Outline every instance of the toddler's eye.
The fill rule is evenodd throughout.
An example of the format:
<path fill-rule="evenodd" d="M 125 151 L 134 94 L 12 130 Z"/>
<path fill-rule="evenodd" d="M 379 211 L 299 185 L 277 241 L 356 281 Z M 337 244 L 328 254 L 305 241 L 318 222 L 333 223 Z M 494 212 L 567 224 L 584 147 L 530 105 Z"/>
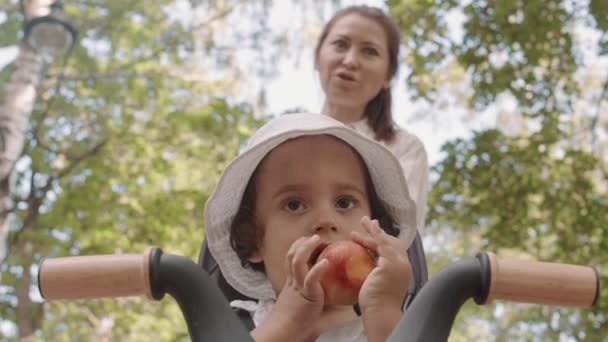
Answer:
<path fill-rule="evenodd" d="M 284 205 L 284 207 L 288 210 L 293 212 L 297 212 L 301 211 L 305 209 L 304 204 L 299 200 L 288 200 Z"/>
<path fill-rule="evenodd" d="M 341 209 L 349 209 L 353 208 L 356 203 L 355 199 L 354 199 L 351 197 L 346 196 L 344 197 L 340 197 L 336 202 L 336 206 Z"/>

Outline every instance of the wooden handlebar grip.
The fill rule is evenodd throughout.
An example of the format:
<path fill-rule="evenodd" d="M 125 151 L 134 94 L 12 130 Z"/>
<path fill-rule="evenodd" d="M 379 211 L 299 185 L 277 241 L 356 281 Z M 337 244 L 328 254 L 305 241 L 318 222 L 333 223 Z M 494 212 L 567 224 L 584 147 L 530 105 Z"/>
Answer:
<path fill-rule="evenodd" d="M 599 276 L 594 268 L 590 267 L 556 263 L 520 260 L 511 258 L 500 258 L 491 253 L 487 253 L 490 262 L 491 276 L 490 286 L 486 303 L 490 303 L 493 299 L 499 299 L 527 303 L 575 307 L 588 307 L 594 305 L 599 293 Z"/>
<path fill-rule="evenodd" d="M 150 254 L 153 248 L 147 248 L 143 254 L 128 254 L 81 256 L 47 259 L 42 262 L 39 272 L 39 286 L 42 297 L 48 300 L 61 299 L 89 299 L 109 297 L 121 297 L 145 294 L 152 300 L 150 281 Z"/>

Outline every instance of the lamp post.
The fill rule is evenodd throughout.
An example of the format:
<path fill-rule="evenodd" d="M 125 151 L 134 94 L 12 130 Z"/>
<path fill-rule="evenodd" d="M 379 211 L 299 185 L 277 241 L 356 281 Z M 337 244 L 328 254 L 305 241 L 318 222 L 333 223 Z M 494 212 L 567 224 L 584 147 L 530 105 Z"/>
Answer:
<path fill-rule="evenodd" d="M 0 111 L 0 261 L 5 258 L 7 251 L 8 222 L 7 217 L 12 205 L 10 197 L 11 189 L 11 179 L 16 161 L 21 155 L 25 140 L 25 134 L 36 96 L 36 89 L 40 81 L 44 64 L 52 61 L 54 57 L 66 52 L 72 47 L 76 38 L 76 30 L 65 19 L 63 13 L 63 6 L 60 1 L 50 0 L 20 0 L 25 17 L 24 30 L 24 37 L 20 45 L 18 55 L 14 63 L 14 70 L 6 87 L 6 93 L 3 106 Z"/>

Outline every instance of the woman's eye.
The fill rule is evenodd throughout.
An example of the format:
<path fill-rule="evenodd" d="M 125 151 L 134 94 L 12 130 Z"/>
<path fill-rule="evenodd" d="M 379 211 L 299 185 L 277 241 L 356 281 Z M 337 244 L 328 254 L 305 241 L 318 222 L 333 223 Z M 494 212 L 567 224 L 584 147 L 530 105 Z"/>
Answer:
<path fill-rule="evenodd" d="M 373 56 L 378 56 L 379 54 L 377 50 L 373 48 L 365 48 L 364 51 L 365 54 Z"/>
<path fill-rule="evenodd" d="M 347 46 L 346 42 L 343 40 L 337 40 L 333 42 L 333 45 L 339 48 L 343 48 Z"/>
<path fill-rule="evenodd" d="M 304 209 L 304 207 L 303 203 L 299 200 L 290 200 L 286 202 L 284 206 L 287 210 L 294 212 L 296 212 L 300 211 Z"/>
<path fill-rule="evenodd" d="M 356 203 L 356 202 L 353 198 L 349 197 L 340 197 L 336 202 L 336 206 L 341 209 L 349 209 L 353 208 Z"/>

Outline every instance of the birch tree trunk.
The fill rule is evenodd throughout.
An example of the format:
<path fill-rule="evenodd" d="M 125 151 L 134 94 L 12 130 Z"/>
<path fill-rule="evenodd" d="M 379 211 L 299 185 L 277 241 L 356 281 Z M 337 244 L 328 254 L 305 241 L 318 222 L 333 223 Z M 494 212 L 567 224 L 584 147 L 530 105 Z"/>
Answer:
<path fill-rule="evenodd" d="M 11 192 L 11 177 L 16 161 L 20 156 L 24 146 L 25 134 L 36 96 L 36 89 L 40 81 L 43 62 L 41 55 L 23 41 L 20 46 L 18 57 L 14 63 L 14 71 L 7 86 L 7 90 L 3 108 L 0 114 L 0 260 L 3 260 L 8 252 L 8 244 L 7 240 L 9 225 L 8 217 L 12 204 L 10 196 Z M 53 0 L 24 0 L 25 19 L 28 20 L 49 14 Z"/>
<path fill-rule="evenodd" d="M 36 96 L 36 88 L 39 83 L 42 65 L 42 60 L 35 50 L 23 42 L 20 47 L 19 54 L 15 62 L 15 69 L 8 84 L 5 102 L 3 110 L 0 114 L 0 213 L 0 256 L 4 257 L 7 252 L 8 216 L 12 205 L 10 197 L 11 187 L 11 178 L 16 160 L 18 159 L 23 149 L 25 133 Z"/>
<path fill-rule="evenodd" d="M 36 97 L 36 90 L 41 78 L 43 63 L 42 56 L 23 41 L 20 46 L 18 56 L 14 63 L 14 70 L 6 89 L 6 96 L 3 108 L 0 114 L 0 260 L 4 260 L 8 253 L 8 244 L 9 216 L 12 205 L 11 197 L 12 187 L 12 180 L 15 164 L 22 152 L 25 141 L 25 135 Z M 32 319 L 32 303 L 29 294 L 31 279 L 30 270 L 31 262 L 24 263 L 23 276 L 18 282 L 16 292 L 18 301 L 17 308 L 19 341 L 32 341 L 34 330 Z M 36 17 L 50 14 L 50 5 L 54 0 L 25 0 L 23 4 L 25 20 L 30 20 Z M 33 244 L 29 241 L 25 241 L 25 245 L 21 252 L 27 254 L 24 259 L 29 261 L 33 252 Z"/>

